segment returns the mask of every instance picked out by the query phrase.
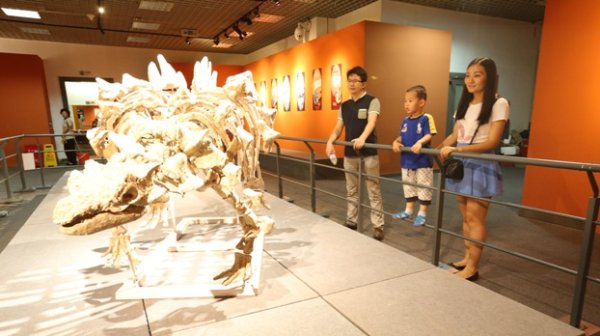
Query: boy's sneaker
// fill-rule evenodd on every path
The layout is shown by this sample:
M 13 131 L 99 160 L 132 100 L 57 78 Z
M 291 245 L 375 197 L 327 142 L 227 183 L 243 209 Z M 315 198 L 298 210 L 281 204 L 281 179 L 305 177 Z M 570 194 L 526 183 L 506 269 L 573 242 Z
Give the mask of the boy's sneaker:
M 392 214 L 392 218 L 397 219 L 406 219 L 412 216 L 405 211 L 401 211 L 403 212 L 397 212 L 399 213 Z
M 413 226 L 421 226 L 425 224 L 426 222 L 426 217 L 421 215 L 417 215 L 414 220 Z
M 381 227 L 375 227 L 373 230 L 373 238 L 379 241 L 383 240 L 385 235 L 383 226 L 379 226 Z

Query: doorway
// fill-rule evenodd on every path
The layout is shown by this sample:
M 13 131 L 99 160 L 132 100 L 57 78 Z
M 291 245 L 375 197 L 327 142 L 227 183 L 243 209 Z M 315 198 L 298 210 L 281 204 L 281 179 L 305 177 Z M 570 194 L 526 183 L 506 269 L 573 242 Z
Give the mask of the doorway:
M 59 77 L 63 106 L 69 110 L 74 121 L 75 128 L 84 131 L 91 128 L 93 122 L 96 117 L 96 111 L 98 107 L 98 85 L 95 78 L 87 77 Z M 112 78 L 102 78 L 109 82 L 113 82 Z
M 75 137 L 77 152 L 82 153 L 92 153 L 86 134 L 87 130 L 94 127 L 94 122 L 97 116 L 98 107 L 98 85 L 95 78 L 87 77 L 59 77 L 63 106 L 70 111 L 74 124 L 74 129 L 78 131 Z M 109 82 L 113 82 L 112 78 L 102 78 Z
M 445 134 L 448 135 L 453 132 L 454 122 L 454 116 L 463 91 L 464 85 L 464 81 L 465 73 L 450 73 L 449 82 L 448 107 L 447 111 L 446 126 Z

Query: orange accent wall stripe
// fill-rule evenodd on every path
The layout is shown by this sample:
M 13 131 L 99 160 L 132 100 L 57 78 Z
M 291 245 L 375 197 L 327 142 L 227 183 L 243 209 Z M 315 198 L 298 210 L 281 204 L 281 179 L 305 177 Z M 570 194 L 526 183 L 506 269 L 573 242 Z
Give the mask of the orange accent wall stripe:
M 571 1 L 547 0 L 539 57 L 529 145 L 529 157 L 571 161 L 600 163 L 600 138 L 597 133 L 600 128 L 600 101 L 597 96 L 600 91 L 600 46 L 597 42 L 600 38 L 600 21 L 597 13 L 600 13 L 600 2 L 593 0 L 577 0 Z M 528 167 L 526 170 L 522 201 L 526 205 L 581 216 L 586 216 L 588 200 L 592 192 L 585 173 L 555 169 Z

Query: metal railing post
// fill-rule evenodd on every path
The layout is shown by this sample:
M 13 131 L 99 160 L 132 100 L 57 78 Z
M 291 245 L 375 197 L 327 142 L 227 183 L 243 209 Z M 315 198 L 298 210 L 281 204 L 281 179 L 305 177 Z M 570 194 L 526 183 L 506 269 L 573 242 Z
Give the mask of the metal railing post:
M 45 184 L 44 166 L 44 160 L 43 153 L 40 149 L 39 138 L 36 137 L 36 153 L 38 157 L 38 161 L 40 170 L 41 188 L 48 188 Z
M 19 173 L 21 181 L 22 187 L 22 191 L 24 191 L 28 190 L 27 186 L 27 182 L 25 177 L 24 164 L 21 151 L 21 137 L 20 137 L 16 139 L 16 141 L 15 150 L 19 169 Z
M 583 238 L 579 263 L 576 279 L 570 319 L 570 324 L 575 327 L 579 328 L 585 300 L 585 295 L 587 282 L 587 278 L 589 273 L 595 235 L 595 221 L 598 216 L 600 201 L 598 197 L 598 187 L 593 177 L 592 173 L 588 171 L 588 175 L 595 195 L 589 199 L 587 214 L 584 224 L 583 233 Z
M 358 192 L 357 208 L 358 206 L 357 213 L 357 229 L 359 232 L 363 232 L 363 222 L 362 218 L 363 210 L 363 191 L 362 193 L 364 179 L 363 174 L 364 174 L 363 163 L 363 157 L 359 155 L 358 173 L 357 194 Z
M 435 199 L 437 199 L 436 205 L 434 210 L 435 216 L 434 229 L 432 237 L 433 238 L 432 251 L 432 264 L 439 267 L 439 259 L 441 247 L 441 234 L 440 229 L 442 226 L 443 213 L 444 205 L 444 198 L 445 194 L 443 190 L 445 186 L 445 177 L 440 169 L 437 180 L 438 187 L 435 191 Z
M 315 159 L 315 154 L 314 150 L 307 141 L 304 141 L 304 143 L 308 148 L 310 150 L 309 173 L 310 186 L 311 194 L 311 206 L 312 212 L 316 212 L 316 196 L 315 165 L 314 167 Z
M 5 153 L 5 147 L 7 143 L 8 142 L 2 142 L 2 144 L 0 144 L 0 158 L 2 161 L 4 180 L 5 178 L 5 188 L 7 195 L 7 200 L 12 200 L 13 198 L 12 191 L 10 186 L 9 175 L 7 159 Z
M 275 141 L 274 143 L 276 147 L 276 168 L 278 184 L 278 192 L 279 198 L 283 198 L 283 186 L 281 173 L 280 168 L 280 158 L 281 152 L 280 145 Z

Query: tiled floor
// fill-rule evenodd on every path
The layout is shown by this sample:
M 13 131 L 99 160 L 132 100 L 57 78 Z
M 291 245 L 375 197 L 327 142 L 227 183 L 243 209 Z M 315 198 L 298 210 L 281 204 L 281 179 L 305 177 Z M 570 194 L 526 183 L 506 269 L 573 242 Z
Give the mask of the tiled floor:
M 265 198 L 271 209 L 257 209 L 257 213 L 271 216 L 276 224 L 271 233 L 265 237 L 259 284 L 260 295 L 231 298 L 196 297 L 194 292 L 179 298 L 168 297 L 140 296 L 126 300 L 118 299 L 118 294 L 129 281 L 129 271 L 103 267 L 102 252 L 106 249 L 110 236 L 110 230 L 82 236 L 65 236 L 52 223 L 52 212 L 57 202 L 67 195 L 65 175 L 48 193 L 0 255 L 0 317 L 0 335 L 242 335 L 246 336 L 281 335 L 412 335 L 483 335 L 496 336 L 515 335 L 554 336 L 583 335 L 582 331 L 434 266 L 408 254 L 340 226 L 334 222 L 270 195 Z M 212 243 L 221 246 L 234 231 L 241 235 L 239 224 L 205 228 L 206 235 L 188 237 L 199 244 L 188 245 L 189 241 L 175 243 L 189 247 L 177 253 L 168 253 L 161 241 L 170 230 L 161 226 L 148 225 L 144 217 L 127 225 L 134 249 L 153 267 L 137 270 L 148 275 L 159 273 L 164 274 L 156 286 L 144 286 L 143 290 L 161 292 L 172 283 L 198 288 L 198 282 L 211 286 L 219 284 L 210 277 L 223 269 L 219 262 L 198 264 L 197 255 L 216 257 L 215 250 L 206 247 Z M 235 214 L 234 209 L 212 190 L 201 193 L 191 192 L 182 197 L 173 196 L 176 221 L 191 217 L 229 217 Z M 145 259 L 167 255 L 174 264 Z M 223 252 L 232 257 L 236 238 Z
M 484 252 L 480 272 L 481 278 L 475 283 L 555 318 L 562 318 L 570 313 L 574 283 L 574 276 L 526 261 L 488 248 Z M 534 256 L 571 269 L 577 269 L 580 251 L 581 231 L 519 216 L 517 210 L 493 205 L 488 216 L 488 242 L 507 249 Z M 385 243 L 427 262 L 431 261 L 432 233 L 427 227 L 415 228 L 407 222 L 391 220 L 387 215 Z M 0 210 L 7 209 L 11 213 L 8 217 L 0 218 L 0 233 L 5 240 L 25 221 L 34 207 L 36 195 L 44 195 L 48 189 L 40 188 L 34 192 L 15 194 L 22 202 L 0 206 Z M 324 193 L 317 193 L 317 212 L 339 223 L 344 221 L 345 201 L 329 196 Z M 498 199 L 520 203 L 523 168 L 505 168 L 505 193 Z M 587 288 L 583 319 L 593 324 L 600 325 L 600 285 L 590 282 Z M 385 211 L 392 213 L 401 210 L 404 206 L 403 196 L 400 185 L 389 182 L 382 182 Z M 310 209 L 310 196 L 307 188 L 284 181 L 284 195 L 303 208 Z M 459 259 L 462 249 L 462 240 L 444 234 L 442 241 L 441 261 L 450 261 Z M 449 195 L 445 201 L 443 227 L 460 233 L 460 220 L 454 199 Z M 317 187 L 339 195 L 344 195 L 344 179 L 318 179 Z M 600 242 L 596 240 L 591 269 L 591 277 L 600 278 Z M 45 171 L 44 180 L 46 186 L 52 186 L 64 173 L 63 169 Z M 28 186 L 40 187 L 42 183 L 38 172 L 28 172 L 26 176 Z M 277 195 L 277 184 L 274 177 L 264 174 L 268 192 Z M 21 190 L 20 180 L 12 179 L 13 190 Z M 427 218 L 432 221 L 434 203 Z M 6 199 L 3 193 L 0 198 Z
M 478 284 L 558 319 L 570 314 L 575 280 L 575 276 L 499 252 L 489 248 L 484 250 Z M 491 205 L 487 221 L 488 231 L 487 242 L 503 248 L 531 256 L 572 269 L 577 269 L 579 260 L 582 231 L 575 229 L 519 216 L 517 209 Z M 424 227 L 415 228 L 408 222 L 393 219 L 387 214 L 385 243 L 428 262 L 432 261 L 432 230 Z M 498 200 L 520 204 L 524 169 L 517 167 L 504 167 L 505 190 Z M 324 215 L 339 223 L 343 223 L 345 219 L 345 201 L 317 191 L 317 213 Z M 600 325 L 600 285 L 588 282 L 583 318 L 592 324 Z M 382 189 L 385 212 L 394 213 L 404 209 L 404 199 L 401 185 L 383 180 Z M 461 234 L 461 219 L 454 197 L 449 195 L 444 198 L 443 227 Z M 285 181 L 283 185 L 284 196 L 303 208 L 311 209 L 309 188 Z M 462 255 L 462 240 L 448 235 L 442 235 L 441 261 L 448 262 L 460 259 Z M 341 196 L 345 195 L 345 185 L 343 177 L 331 179 L 318 179 L 315 186 Z M 596 239 L 591 268 L 591 277 L 600 278 L 600 241 Z M 264 177 L 268 191 L 277 195 L 277 179 L 266 171 Z M 428 221 L 433 222 L 435 199 L 429 210 Z M 399 180 L 400 176 L 385 176 Z M 306 184 L 307 180 L 296 180 Z M 364 234 L 370 235 L 370 231 L 366 230 Z M 364 225 L 368 225 L 368 215 Z

